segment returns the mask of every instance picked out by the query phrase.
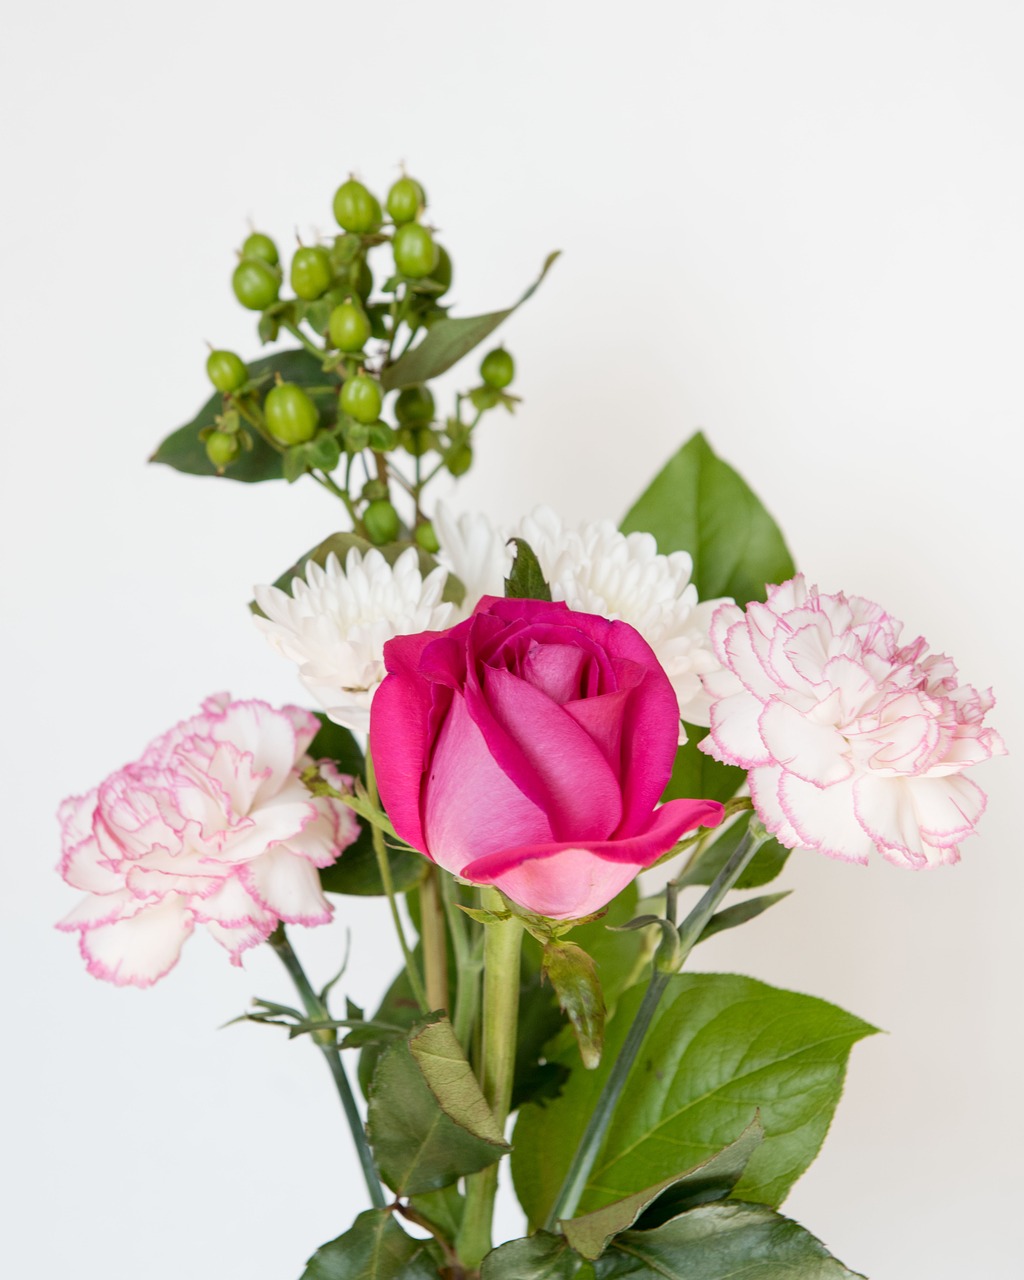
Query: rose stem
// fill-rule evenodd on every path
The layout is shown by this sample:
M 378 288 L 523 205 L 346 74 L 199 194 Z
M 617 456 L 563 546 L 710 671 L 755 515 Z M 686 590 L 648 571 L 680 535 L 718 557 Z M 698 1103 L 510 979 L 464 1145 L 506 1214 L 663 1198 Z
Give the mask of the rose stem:
M 386 894 L 413 995 L 423 1015 L 430 1012 L 431 1008 L 415 958 L 406 938 L 399 910 L 382 830 L 375 824 L 371 824 L 371 838 L 383 886 Z M 376 808 L 380 807 L 371 754 L 368 749 L 365 758 L 366 783 L 369 799 Z
M 478 1072 L 483 1094 L 491 1108 L 499 1128 L 504 1131 L 510 1104 L 514 1070 L 520 985 L 520 953 L 524 925 L 514 916 L 486 924 L 485 928 L 482 1059 Z M 466 1178 L 466 1197 L 462 1224 L 457 1238 L 457 1250 L 464 1267 L 475 1269 L 491 1248 L 491 1228 L 499 1167 L 496 1163 Z M 484 888 L 481 895 L 482 907 L 493 912 L 506 912 L 507 907 L 500 893 L 492 888 Z
M 731 889 L 760 847 L 770 837 L 761 824 L 754 817 L 738 846 L 704 894 L 679 927 L 679 945 L 672 958 L 672 969 L 663 970 L 655 963 L 647 990 L 584 1131 L 558 1195 L 545 1223 L 545 1229 L 554 1230 L 559 1221 L 571 1218 L 578 1205 L 612 1120 L 619 1099 L 663 993 L 673 973 L 681 967 L 722 898 Z M 673 883 L 667 896 L 670 912 L 674 916 L 675 887 Z
M 436 865 L 430 865 L 420 887 L 420 908 L 427 1003 L 431 1010 L 447 1010 L 449 1003 L 447 942 L 444 909 L 440 896 L 439 871 Z
M 341 1058 L 335 1029 L 323 1028 L 313 1033 L 313 1037 L 329 1066 L 351 1131 L 372 1204 L 377 1208 L 385 1208 L 387 1201 L 381 1186 L 362 1122 Z M 331 1015 L 325 1003 L 315 992 L 287 938 L 283 925 L 279 925 L 267 941 L 278 956 L 291 977 L 309 1017 L 315 1021 L 331 1021 Z

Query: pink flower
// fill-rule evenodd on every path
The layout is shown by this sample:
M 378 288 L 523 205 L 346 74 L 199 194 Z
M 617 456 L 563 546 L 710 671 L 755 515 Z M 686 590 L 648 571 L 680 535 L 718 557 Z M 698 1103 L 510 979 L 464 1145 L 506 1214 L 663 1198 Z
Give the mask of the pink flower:
M 1000 736 L 982 723 L 993 696 L 959 684 L 952 660 L 928 653 L 923 639 L 900 645 L 901 624 L 870 601 L 841 594 L 821 595 L 799 577 L 770 589 L 767 604 L 723 605 L 715 614 L 710 636 L 725 670 L 710 676 L 711 732 L 700 748 L 716 758 L 748 769 L 752 802 L 763 823 L 785 846 L 813 848 L 833 857 L 865 863 L 872 848 L 896 864 L 917 869 L 957 862 L 959 841 L 971 833 L 985 806 L 985 796 L 974 782 L 962 776 L 966 767 L 1006 751 Z
M 556 919 L 575 918 L 598 910 L 691 827 L 720 822 L 723 808 L 713 801 L 675 800 L 655 808 L 672 769 L 677 744 L 678 710 L 673 688 L 646 641 L 629 624 L 571 611 L 565 604 L 485 597 L 472 617 L 445 632 L 396 637 L 385 646 L 386 677 L 372 706 L 370 740 L 382 800 L 399 836 L 451 872 L 473 882 L 495 886 L 527 910 Z
M 196 923 L 202 923 L 238 964 L 243 951 L 267 938 L 280 921 L 313 925 L 327 922 L 333 912 L 321 890 L 316 868 L 331 864 L 359 833 L 355 818 L 341 802 L 312 797 L 298 776 L 309 760 L 305 753 L 319 726 L 315 716 L 292 705 L 276 710 L 259 701 L 229 701 L 228 694 L 207 699 L 200 713 L 153 742 L 138 761 L 114 773 L 86 796 L 66 799 L 60 809 L 63 851 L 60 872 L 67 883 L 88 895 L 57 927 L 80 934 L 80 948 L 90 973 L 121 985 L 149 986 L 172 968 Z

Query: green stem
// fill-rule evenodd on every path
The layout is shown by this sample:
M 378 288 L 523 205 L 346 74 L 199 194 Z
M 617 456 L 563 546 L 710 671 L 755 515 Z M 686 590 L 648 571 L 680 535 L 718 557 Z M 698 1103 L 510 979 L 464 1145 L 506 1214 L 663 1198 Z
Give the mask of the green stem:
M 422 1013 L 429 1013 L 431 1008 L 417 963 L 406 938 L 399 910 L 383 833 L 376 824 L 371 824 L 371 837 L 382 882 L 388 902 L 412 991 Z M 380 804 L 370 752 L 368 750 L 365 758 L 367 791 L 372 804 L 379 808 Z
M 655 964 L 649 985 L 621 1049 L 592 1112 L 554 1204 L 545 1223 L 546 1230 L 554 1230 L 558 1222 L 571 1218 L 575 1212 L 611 1123 L 621 1094 L 661 998 L 674 971 L 681 967 L 721 900 L 732 887 L 768 836 L 760 822 L 753 818 L 739 845 L 717 876 L 679 928 L 679 948 L 674 957 L 674 970 L 665 972 Z M 669 898 L 670 909 L 674 910 L 674 892 Z
M 326 471 L 318 472 L 310 469 L 309 474 L 323 487 L 336 496 L 342 501 L 347 510 L 356 532 L 362 527 L 357 513 L 348 493 L 338 485 Z
M 341 1060 L 335 1031 L 323 1029 L 314 1033 L 313 1037 L 329 1066 L 351 1131 L 372 1204 L 376 1208 L 385 1208 L 387 1201 L 380 1183 L 359 1112 Z M 279 925 L 268 941 L 293 980 L 308 1015 L 316 1021 L 330 1021 L 330 1015 L 326 1005 L 315 992 L 287 938 L 283 925 Z
M 482 1059 L 478 1073 L 484 1096 L 491 1108 L 499 1128 L 504 1131 L 510 1104 L 514 1070 L 520 986 L 520 954 L 523 931 L 522 922 L 514 916 L 485 925 L 485 933 Z M 498 1163 L 466 1178 L 466 1197 L 462 1224 L 457 1238 L 457 1252 L 466 1269 L 475 1269 L 491 1248 L 491 1232 L 498 1173 Z M 508 911 L 504 900 L 497 890 L 489 888 L 482 890 L 482 906 L 494 912 Z
M 324 349 L 317 346 L 295 325 L 289 322 L 282 323 L 282 326 L 297 339 L 308 352 L 322 362 L 324 361 L 329 353 Z
M 442 876 L 441 881 L 442 897 L 454 954 L 456 970 L 456 998 L 452 1022 L 454 1031 L 467 1056 L 471 1058 L 471 1040 L 478 1013 L 480 993 L 480 975 L 483 965 L 482 946 L 483 936 L 470 941 L 468 919 L 458 907 L 456 897 L 458 890 L 453 876 Z
M 420 887 L 421 934 L 423 946 L 425 981 L 427 1001 L 431 1010 L 447 1010 L 449 1005 L 447 939 L 443 904 L 441 900 L 439 884 L 439 869 L 434 865 L 430 865 Z

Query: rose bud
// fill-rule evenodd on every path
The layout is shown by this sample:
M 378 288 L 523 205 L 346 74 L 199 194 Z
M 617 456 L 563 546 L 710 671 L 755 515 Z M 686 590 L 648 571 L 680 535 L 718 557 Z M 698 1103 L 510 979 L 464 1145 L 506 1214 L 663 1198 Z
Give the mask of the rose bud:
M 722 806 L 714 801 L 679 799 L 657 806 L 672 769 L 678 738 L 678 704 L 670 682 L 646 641 L 629 624 L 571 610 L 562 603 L 484 597 L 473 616 L 449 630 L 397 637 L 384 646 L 386 676 L 372 704 L 370 742 L 381 798 L 398 835 L 448 871 L 475 883 L 495 886 L 519 906 L 552 919 L 571 919 L 599 910 L 691 828 L 721 822 Z

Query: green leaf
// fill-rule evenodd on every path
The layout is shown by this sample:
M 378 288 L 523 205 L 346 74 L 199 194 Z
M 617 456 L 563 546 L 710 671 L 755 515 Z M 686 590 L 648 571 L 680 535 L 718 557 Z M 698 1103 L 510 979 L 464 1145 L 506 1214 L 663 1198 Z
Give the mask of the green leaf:
M 390 1211 L 373 1209 L 361 1213 L 347 1232 L 319 1248 L 309 1260 L 300 1280 L 399 1280 L 437 1280 L 438 1270 L 430 1255 L 427 1242 L 410 1238 L 396 1223 Z
M 750 813 L 742 815 L 709 846 L 679 878 L 680 887 L 691 885 L 710 885 L 735 851 L 749 826 Z M 740 890 L 760 887 L 774 880 L 784 868 L 791 851 L 771 837 L 758 851 L 751 862 L 739 878 L 734 887 Z
M 409 1195 L 438 1190 L 455 1182 L 461 1176 L 478 1171 L 497 1161 L 509 1149 L 445 1015 L 437 1015 L 416 1025 L 405 1040 L 387 1047 L 381 1055 L 370 1086 L 367 1131 L 382 1177 L 398 1195 Z
M 214 476 L 217 470 L 207 457 L 204 444 L 199 438 L 199 432 L 214 425 L 216 417 L 223 412 L 227 398 L 216 392 L 203 406 L 194 419 L 166 437 L 149 460 L 167 465 L 183 473 Z M 283 380 L 305 386 L 323 385 L 324 379 L 321 363 L 303 349 L 277 352 L 250 363 L 247 368 L 250 381 L 265 380 L 269 386 L 274 374 L 279 374 Z M 279 479 L 283 476 L 282 457 L 258 435 L 254 433 L 252 450 L 243 452 L 224 472 L 225 478 L 248 483 Z
M 436 1191 L 410 1197 L 410 1206 L 425 1218 L 449 1240 L 454 1241 L 461 1226 L 465 1202 L 464 1197 L 454 1185 Z
M 578 1253 L 591 1260 L 599 1258 L 612 1238 L 632 1227 L 646 1211 L 653 1211 L 656 1219 L 644 1224 L 646 1228 L 657 1226 L 689 1208 L 728 1196 L 743 1172 L 753 1152 L 763 1139 L 763 1129 L 756 1117 L 738 1139 L 723 1150 L 694 1168 L 669 1177 L 643 1190 L 591 1213 L 560 1223 L 567 1240 Z
M 356 841 L 344 850 L 340 858 L 331 866 L 320 869 L 320 881 L 326 892 L 358 896 L 382 896 L 385 892 L 373 846 L 369 823 L 360 818 L 360 833 Z M 334 762 L 342 774 L 355 778 L 363 778 L 365 770 L 364 755 L 352 734 L 348 729 L 331 722 L 324 713 L 314 712 L 321 725 L 308 750 L 309 755 L 316 760 L 327 758 Z M 402 847 L 390 847 L 387 855 L 396 892 L 406 892 L 419 882 L 426 870 L 426 861 L 418 852 Z
M 684 1163 L 696 1164 L 737 1137 L 757 1108 L 766 1134 L 737 1189 L 737 1195 L 776 1206 L 819 1150 L 840 1097 L 849 1052 L 856 1041 L 875 1032 L 867 1023 L 823 1001 L 733 975 L 680 974 L 670 979 L 622 1094 L 628 1103 L 617 1110 L 578 1207 L 581 1213 L 590 1212 L 672 1175 Z M 543 1108 L 529 1105 L 521 1110 L 515 1133 L 512 1171 L 520 1201 L 532 1223 L 542 1223 L 555 1199 L 580 1138 L 645 992 L 638 986 L 625 994 L 608 1029 L 605 1053 L 597 1072 L 574 1070 L 560 1097 Z M 643 1097 L 644 1107 L 629 1106 L 628 1099 Z
M 531 599 L 551 602 L 552 598 L 550 588 L 544 577 L 537 557 L 530 545 L 522 538 L 516 537 L 509 540 L 515 544 L 515 558 L 509 575 L 505 580 L 505 597 L 513 599 Z
M 778 583 L 792 577 L 796 569 L 779 528 L 744 480 L 710 448 L 702 433 L 697 433 L 673 456 L 621 522 L 623 532 L 648 531 L 654 535 L 662 554 L 684 549 L 694 560 L 693 578 L 701 601 L 730 596 L 739 604 L 765 599 L 765 584 Z
M 640 1280 L 783 1280 L 859 1280 L 856 1276 L 831 1255 L 818 1240 L 798 1224 L 761 1205 L 730 1201 L 704 1205 L 676 1218 L 654 1231 L 628 1231 L 615 1238 L 609 1250 L 594 1265 L 596 1280 L 618 1280 L 619 1276 Z
M 474 317 L 442 319 L 431 326 L 422 342 L 383 371 L 381 381 L 385 392 L 427 381 L 443 373 L 488 337 L 520 306 L 532 296 L 559 255 L 557 251 L 547 257 L 539 277 L 513 306 L 503 310 Z
M 325 713 L 313 711 L 321 726 L 308 749 L 308 754 L 315 760 L 330 759 L 344 775 L 363 778 L 365 774 L 365 761 L 364 754 L 350 730 L 331 721 Z
M 364 824 L 356 841 L 345 850 L 336 862 L 320 871 L 321 884 L 326 892 L 356 896 L 381 896 L 385 894 L 369 827 Z M 390 847 L 387 852 L 395 892 L 407 892 L 418 884 L 427 870 L 427 861 L 422 855 L 409 849 Z
M 714 914 L 710 919 L 698 938 L 697 943 L 702 942 L 720 932 L 737 927 L 755 918 L 777 903 L 790 896 L 792 890 L 788 890 L 742 901 Z
M 561 1009 L 570 1019 L 584 1066 L 588 1069 L 595 1069 L 600 1061 L 604 1042 L 605 1004 L 595 962 L 584 950 L 573 942 L 561 941 L 550 941 L 543 946 L 543 975 L 549 980 L 557 995 Z
M 678 748 L 669 782 L 662 797 L 664 801 L 679 798 L 700 798 L 717 800 L 723 803 L 734 796 L 746 781 L 747 773 L 743 769 L 719 762 L 699 751 L 697 744 L 707 736 L 708 729 L 687 725 L 687 742 Z
M 486 1256 L 481 1267 L 480 1280 L 570 1280 L 578 1274 L 581 1264 L 580 1260 L 572 1251 L 563 1237 L 541 1231 L 529 1237 L 512 1241 L 502 1245 Z

